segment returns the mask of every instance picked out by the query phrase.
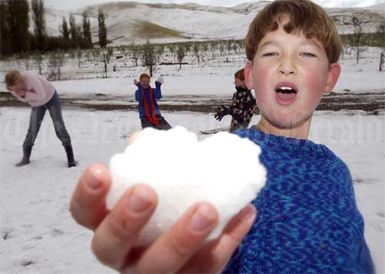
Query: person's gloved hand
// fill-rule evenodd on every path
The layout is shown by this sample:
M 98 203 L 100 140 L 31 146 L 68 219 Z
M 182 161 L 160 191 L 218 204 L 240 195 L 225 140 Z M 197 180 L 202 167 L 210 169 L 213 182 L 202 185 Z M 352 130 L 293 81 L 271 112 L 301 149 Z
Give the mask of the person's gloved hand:
M 216 120 L 221 121 L 224 116 L 229 114 L 230 112 L 229 113 L 229 108 L 228 108 L 223 105 L 222 105 L 219 110 L 219 111 L 214 114 L 215 119 L 218 119 Z

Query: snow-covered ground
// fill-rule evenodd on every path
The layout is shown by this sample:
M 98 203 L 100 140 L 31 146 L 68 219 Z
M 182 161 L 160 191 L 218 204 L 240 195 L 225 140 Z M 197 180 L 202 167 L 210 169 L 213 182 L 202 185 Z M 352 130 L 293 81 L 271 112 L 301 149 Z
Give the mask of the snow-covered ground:
M 63 114 L 73 141 L 75 153 L 80 163 L 79 167 L 69 169 L 65 167 L 65 153 L 60 143 L 56 138 L 52 124 L 48 116 L 44 122 L 31 157 L 31 164 L 22 168 L 12 166 L 21 158 L 21 144 L 25 135 L 29 114 L 29 108 L 4 107 L 0 109 L 1 139 L 0 145 L 1 157 L 0 214 L 1 218 L 0 273 L 114 273 L 97 263 L 90 250 L 91 233 L 75 224 L 68 210 L 70 198 L 78 177 L 86 166 L 94 162 L 107 163 L 112 154 L 123 151 L 127 141 L 128 134 L 140 128 L 139 120 L 136 112 L 119 111 L 89 111 L 78 109 L 65 109 Z M 385 128 L 384 111 L 378 115 L 368 115 L 364 112 L 356 111 L 324 112 L 315 113 L 310 139 L 327 145 L 348 164 L 352 173 L 358 204 L 366 223 L 366 237 L 374 258 L 378 273 L 385 273 L 385 199 L 385 180 L 384 176 L 385 156 Z M 164 112 L 164 115 L 172 125 L 182 125 L 197 133 L 201 130 L 213 128 L 230 123 L 227 116 L 219 123 L 209 114 L 182 112 Z M 257 121 L 259 117 L 254 117 L 252 123 Z
M 69 201 L 78 178 L 84 168 L 95 161 L 107 164 L 112 154 L 122 151 L 126 145 L 128 135 L 140 128 L 137 111 L 98 111 L 76 108 L 64 108 L 63 113 L 65 121 L 73 141 L 75 155 L 80 164 L 77 168 L 67 169 L 64 150 L 54 134 L 52 123 L 47 113 L 33 151 L 30 165 L 20 168 L 13 167 L 22 155 L 21 146 L 27 129 L 30 109 L 26 107 L 2 107 L 0 109 L 0 243 L 0 273 L 115 273 L 97 262 L 90 250 L 91 233 L 75 224 L 69 213 Z M 313 141 L 327 145 L 348 164 L 352 173 L 358 204 L 366 223 L 366 237 L 376 265 L 378 273 L 385 273 L 385 110 L 381 109 L 375 116 L 362 111 L 320 111 L 315 113 L 310 137 Z M 201 64 L 184 65 L 180 71 L 177 66 L 158 66 L 154 78 L 162 74 L 165 80 L 163 91 L 165 98 L 170 95 L 219 96 L 230 97 L 234 91 L 233 80 L 233 73 L 243 65 L 243 58 L 237 58 L 231 62 L 208 62 Z M 128 96 L 132 98 L 135 88 L 132 84 L 132 80 L 146 70 L 142 67 L 118 68 L 118 72 L 112 73 L 112 78 L 104 79 L 93 77 L 87 79 L 59 81 L 53 82 L 61 97 L 70 96 L 81 97 L 98 93 L 116 96 Z M 385 92 L 384 72 L 378 72 L 379 50 L 367 48 L 358 66 L 354 62 L 354 55 L 348 55 L 342 60 L 343 72 L 335 91 L 356 93 L 369 92 Z M 220 122 L 216 121 L 211 114 L 184 112 L 167 112 L 162 113 L 172 125 L 182 125 L 194 132 L 228 125 L 231 119 L 227 116 Z M 84 77 L 83 71 L 75 69 L 69 60 L 63 69 L 72 79 Z M 15 65 L 10 63 L 0 63 L 0 79 L 5 70 Z M 0 83 L 0 91 L 5 91 L 4 83 Z M 252 124 L 257 122 L 259 116 L 254 116 Z

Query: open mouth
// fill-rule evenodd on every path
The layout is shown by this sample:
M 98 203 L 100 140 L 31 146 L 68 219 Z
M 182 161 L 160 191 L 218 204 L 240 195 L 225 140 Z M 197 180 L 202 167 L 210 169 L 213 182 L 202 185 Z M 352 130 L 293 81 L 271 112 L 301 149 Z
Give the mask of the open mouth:
M 290 94 L 296 94 L 297 92 L 297 90 L 295 88 L 283 86 L 282 87 L 278 87 L 276 90 L 277 93 Z
M 277 102 L 282 105 L 287 105 L 291 103 L 295 100 L 297 94 L 297 90 L 295 87 L 291 86 L 281 85 L 283 86 L 279 86 L 275 89 Z

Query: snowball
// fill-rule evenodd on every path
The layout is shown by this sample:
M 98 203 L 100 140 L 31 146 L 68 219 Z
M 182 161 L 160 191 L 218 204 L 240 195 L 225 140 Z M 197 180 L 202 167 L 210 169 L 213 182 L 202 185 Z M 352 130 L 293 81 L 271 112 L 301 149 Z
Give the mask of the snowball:
M 183 213 L 194 203 L 200 201 L 208 202 L 215 206 L 219 214 L 219 223 L 208 239 L 217 237 L 229 220 L 245 206 L 254 199 L 265 183 L 266 171 L 259 161 L 260 147 L 249 140 L 226 132 L 220 132 L 199 142 L 197 136 L 182 127 L 178 126 L 172 129 L 165 131 L 148 128 L 141 131 L 133 143 L 128 146 L 123 154 L 116 154 L 111 158 L 109 167 L 112 175 L 112 184 L 107 197 L 107 207 L 111 209 L 126 190 L 133 185 L 139 183 L 145 183 L 151 185 L 158 194 L 158 205 L 153 215 L 142 231 L 138 241 L 138 245 L 146 245 L 154 240 L 160 234 L 168 230 Z

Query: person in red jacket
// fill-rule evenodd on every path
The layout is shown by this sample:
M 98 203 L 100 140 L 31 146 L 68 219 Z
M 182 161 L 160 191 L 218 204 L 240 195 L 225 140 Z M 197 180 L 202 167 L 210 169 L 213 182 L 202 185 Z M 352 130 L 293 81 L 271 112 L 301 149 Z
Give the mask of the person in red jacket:
M 6 73 L 5 78 L 6 87 L 18 100 L 29 104 L 32 108 L 28 131 L 23 144 L 23 156 L 20 162 L 16 164 L 17 167 L 21 167 L 30 163 L 30 157 L 33 145 L 37 136 L 42 122 L 46 112 L 48 110 L 52 119 L 57 137 L 61 140 L 66 152 L 68 163 L 68 167 L 73 167 L 77 165 L 77 161 L 75 161 L 70 137 L 67 131 L 63 120 L 60 101 L 57 92 L 53 85 L 40 75 L 26 71 L 21 72 L 17 70 L 12 70 Z
M 135 78 L 134 83 L 138 88 L 135 94 L 135 98 L 138 103 L 139 114 L 142 128 L 151 127 L 158 129 L 166 130 L 171 128 L 170 124 L 169 124 L 161 114 L 157 101 L 162 98 L 161 87 L 163 83 L 163 79 L 159 78 L 155 83 L 155 90 L 150 85 L 150 76 L 147 74 L 141 74 L 139 79 L 139 83 Z

